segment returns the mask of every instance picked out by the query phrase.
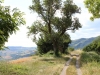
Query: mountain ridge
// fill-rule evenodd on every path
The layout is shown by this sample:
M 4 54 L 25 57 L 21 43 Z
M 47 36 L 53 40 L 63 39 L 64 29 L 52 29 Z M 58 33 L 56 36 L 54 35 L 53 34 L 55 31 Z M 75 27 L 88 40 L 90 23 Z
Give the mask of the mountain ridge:
M 82 38 L 74 40 L 73 39 L 70 45 L 70 47 L 73 47 L 75 49 L 82 49 L 86 46 L 93 42 L 98 36 L 96 37 L 86 38 Z

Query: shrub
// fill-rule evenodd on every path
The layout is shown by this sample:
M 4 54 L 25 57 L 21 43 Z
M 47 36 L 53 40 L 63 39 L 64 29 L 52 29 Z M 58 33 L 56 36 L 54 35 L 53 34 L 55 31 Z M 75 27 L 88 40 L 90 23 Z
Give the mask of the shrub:
M 70 47 L 68 47 L 67 51 L 66 49 L 67 53 L 73 52 L 71 51 L 74 51 L 74 48 Z
M 81 62 L 85 63 L 95 61 L 96 62 L 100 62 L 100 56 L 95 52 L 83 52 L 81 56 Z
M 83 48 L 83 51 L 90 52 L 91 51 L 95 51 L 96 53 L 100 54 L 100 42 L 96 43 L 97 42 L 94 42 L 92 43 L 87 46 Z

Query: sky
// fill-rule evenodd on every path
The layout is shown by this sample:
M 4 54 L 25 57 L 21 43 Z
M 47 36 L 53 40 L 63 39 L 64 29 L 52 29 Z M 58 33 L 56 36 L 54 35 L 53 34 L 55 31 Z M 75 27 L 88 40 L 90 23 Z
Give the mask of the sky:
M 37 18 L 38 18 L 36 14 L 31 12 L 29 9 L 29 7 L 32 3 L 32 0 L 4 0 L 4 4 L 3 5 L 12 7 L 11 8 L 11 9 L 16 7 L 21 10 L 21 11 L 25 13 L 25 17 L 24 15 L 26 21 L 26 25 L 20 26 L 19 28 L 21 29 L 15 33 L 17 34 L 13 34 L 9 37 L 8 42 L 5 43 L 5 46 L 17 46 L 32 47 L 36 47 L 36 44 L 30 39 L 32 38 L 28 38 L 27 35 L 28 29 L 25 27 L 30 26 L 31 26 L 33 22 L 37 20 Z M 82 24 L 82 28 L 81 28 L 73 33 L 74 32 L 68 31 L 68 33 L 69 33 L 72 40 L 78 39 L 81 38 L 86 38 L 95 37 L 100 35 L 100 29 L 99 31 L 100 26 L 99 23 L 100 25 L 100 19 L 96 19 L 93 21 L 90 20 L 90 17 L 91 15 L 85 7 L 83 1 L 85 0 L 73 0 L 75 4 L 77 4 L 81 9 L 81 14 L 77 14 L 76 16 L 78 17 L 81 24 Z

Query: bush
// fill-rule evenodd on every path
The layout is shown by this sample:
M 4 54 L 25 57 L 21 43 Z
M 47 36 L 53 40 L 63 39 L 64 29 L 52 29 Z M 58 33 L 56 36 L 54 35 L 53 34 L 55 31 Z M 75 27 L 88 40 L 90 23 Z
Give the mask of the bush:
M 73 50 L 74 52 L 74 48 L 70 47 L 68 47 L 67 52 L 68 53 L 72 52 Z
M 47 40 L 49 41 L 42 39 L 44 38 L 40 38 L 38 42 L 37 43 L 37 47 L 38 51 L 40 54 L 44 54 L 50 51 L 51 50 L 53 50 L 53 47 L 51 41 Z
M 95 52 L 83 52 L 81 56 L 81 62 L 85 63 L 95 61 L 96 62 L 100 62 L 100 56 Z
M 83 48 L 83 51 L 90 52 L 90 51 L 94 51 L 99 54 L 100 54 L 100 37 L 97 38 L 97 39 L 90 44 Z

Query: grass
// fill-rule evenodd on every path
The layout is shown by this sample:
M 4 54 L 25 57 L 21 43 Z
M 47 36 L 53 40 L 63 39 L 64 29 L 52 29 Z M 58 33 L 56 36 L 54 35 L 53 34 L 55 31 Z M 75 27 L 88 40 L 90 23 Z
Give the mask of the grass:
M 74 54 L 80 55 L 82 52 L 82 50 L 75 50 L 69 53 L 73 55 Z
M 81 56 L 81 63 L 82 67 L 81 68 L 83 75 L 100 75 L 100 55 L 99 55 L 94 52 L 83 52 Z
M 0 62 L 0 75 L 26 75 L 28 70 L 25 66 L 14 64 L 9 64 L 5 62 Z
M 86 64 L 83 64 L 82 68 L 81 69 L 83 73 L 83 75 L 100 75 L 100 63 L 96 62 L 90 62 Z
M 32 61 L 25 63 L 27 62 L 22 63 L 23 65 L 27 65 L 28 68 L 29 66 L 29 73 L 27 74 L 31 75 L 59 75 L 62 69 L 63 68 L 66 61 L 67 60 L 69 59 L 62 57 L 57 58 L 51 57 L 46 57 L 42 56 L 44 57 L 38 57 L 39 59 L 38 60 L 34 62 L 34 60 L 32 63 Z M 33 74 L 33 73 L 34 73 L 35 74 Z
M 48 58 L 45 54 L 45 56 L 40 56 L 42 57 L 37 56 L 33 56 L 33 59 L 32 60 L 19 63 L 14 64 L 6 63 L 0 63 L 0 75 L 59 75 L 60 74 L 62 69 L 63 69 L 65 62 L 70 58 L 68 57 L 61 57 L 57 58 L 56 56 L 56 58 L 51 56 L 49 57 Z

